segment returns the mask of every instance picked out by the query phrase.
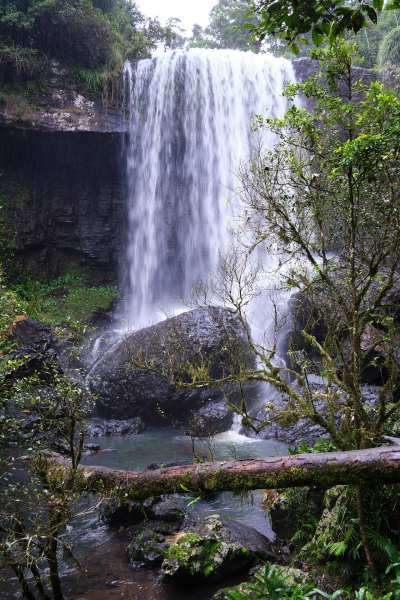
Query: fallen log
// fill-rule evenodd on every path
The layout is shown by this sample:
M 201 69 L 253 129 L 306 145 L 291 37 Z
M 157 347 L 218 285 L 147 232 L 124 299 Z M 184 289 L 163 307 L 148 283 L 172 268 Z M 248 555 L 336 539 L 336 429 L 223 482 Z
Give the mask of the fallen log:
M 261 489 L 277 489 L 306 486 L 320 486 L 326 488 L 341 484 L 353 484 L 400 483 L 400 446 L 389 446 L 356 451 L 292 455 L 259 459 L 206 463 L 137 472 L 107 468 L 108 467 L 83 465 L 80 467 L 84 489 L 96 493 L 108 493 L 123 491 L 125 497 L 137 501 L 142 501 L 149 497 L 163 494 L 186 493 L 202 494 L 207 492 L 226 491 L 240 492 Z M 62 476 L 70 467 L 69 461 L 60 455 L 51 453 L 44 458 L 44 467 L 48 475 Z

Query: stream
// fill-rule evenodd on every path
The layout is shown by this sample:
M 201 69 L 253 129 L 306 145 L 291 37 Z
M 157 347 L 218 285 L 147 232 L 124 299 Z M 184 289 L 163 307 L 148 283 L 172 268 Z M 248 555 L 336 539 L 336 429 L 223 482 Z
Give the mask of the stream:
M 76 600 L 110 600 L 124 598 L 130 600 L 207 600 L 226 583 L 187 590 L 162 581 L 158 572 L 146 569 L 135 569 L 129 566 L 126 554 L 126 547 L 130 540 L 128 531 L 115 531 L 100 522 L 95 511 L 75 520 L 68 532 L 68 537 L 74 544 L 76 553 L 86 570 L 81 576 L 78 568 L 73 565 L 65 569 L 63 578 L 67 597 Z M 137 436 L 103 438 L 92 440 L 101 445 L 102 450 L 96 454 L 85 457 L 84 463 L 134 470 L 141 470 L 152 464 L 191 463 L 193 459 L 191 439 L 175 429 L 150 430 Z M 231 493 L 222 493 L 207 501 L 201 500 L 189 505 L 191 498 L 185 496 L 181 498 L 182 504 L 189 513 L 197 513 L 197 518 L 217 513 L 228 519 L 234 519 L 245 523 L 272 539 L 273 534 L 269 520 L 262 506 L 262 493 L 256 492 L 246 499 L 235 496 Z M 211 442 L 196 442 L 196 455 L 209 459 L 211 452 L 216 460 L 231 460 L 235 458 L 253 458 L 287 454 L 287 446 L 276 441 L 251 439 L 232 431 L 217 435 Z M 239 582 L 241 578 L 227 582 L 227 585 Z

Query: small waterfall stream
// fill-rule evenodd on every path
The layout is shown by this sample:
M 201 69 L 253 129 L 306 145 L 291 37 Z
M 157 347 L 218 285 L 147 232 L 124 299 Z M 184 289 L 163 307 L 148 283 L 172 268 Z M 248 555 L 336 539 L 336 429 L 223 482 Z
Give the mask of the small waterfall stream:
M 124 74 L 126 104 L 130 125 L 126 161 L 129 201 L 129 216 L 126 270 L 123 274 L 126 302 L 124 311 L 128 326 L 135 328 L 155 322 L 182 308 L 196 282 L 207 278 L 216 268 L 220 254 L 228 248 L 231 240 L 231 229 L 238 211 L 234 189 L 238 186 L 237 174 L 241 163 L 248 160 L 260 142 L 270 148 L 274 141 L 271 134 L 252 132 L 252 120 L 256 114 L 272 117 L 283 116 L 288 104 L 282 93 L 285 84 L 295 79 L 290 61 L 267 54 L 258 55 L 236 51 L 194 49 L 189 51 L 167 52 L 155 58 L 126 64 Z

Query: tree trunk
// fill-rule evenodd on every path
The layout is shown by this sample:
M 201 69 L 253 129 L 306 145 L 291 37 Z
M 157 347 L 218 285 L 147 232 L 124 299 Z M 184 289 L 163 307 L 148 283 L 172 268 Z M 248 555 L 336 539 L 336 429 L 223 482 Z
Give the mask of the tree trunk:
M 335 485 L 344 484 L 400 483 L 400 446 L 390 446 L 357 451 L 294 455 L 261 459 L 206 463 L 138 472 L 120 470 L 97 466 L 81 466 L 83 488 L 92 492 L 106 493 L 121 490 L 129 499 L 142 501 L 149 497 L 165 494 L 192 492 L 201 494 L 210 491 L 232 491 L 237 492 L 260 489 L 274 489 L 307 486 L 331 487 Z M 60 455 L 51 453 L 44 457 L 44 467 L 49 476 L 70 467 L 69 461 Z

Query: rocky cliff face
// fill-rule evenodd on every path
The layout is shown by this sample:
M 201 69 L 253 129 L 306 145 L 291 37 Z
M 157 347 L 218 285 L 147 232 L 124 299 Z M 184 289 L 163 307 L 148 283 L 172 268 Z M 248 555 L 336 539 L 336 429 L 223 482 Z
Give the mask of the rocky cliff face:
M 35 275 L 53 277 L 73 268 L 87 272 L 93 282 L 115 282 L 118 278 L 118 266 L 124 234 L 125 210 L 125 180 L 121 158 L 125 135 L 121 130 L 113 131 L 112 122 L 108 121 L 108 131 L 99 125 L 98 130 L 85 129 L 82 124 L 74 130 L 65 130 L 62 125 L 49 127 L 43 125 L 27 127 L 13 122 L 0 126 L 0 205 L 4 214 L 10 242 L 15 246 L 17 262 Z
M 87 273 L 94 284 L 118 281 L 118 262 L 123 252 L 126 191 L 122 155 L 127 127 L 125 119 L 120 114 L 106 109 L 104 103 L 86 97 L 61 66 L 54 62 L 51 66 L 49 81 L 33 95 L 21 88 L 17 94 L 2 94 L 0 101 L 0 222 L 5 220 L 9 242 L 16 249 L 16 262 L 35 275 L 52 278 L 73 268 Z
M 119 261 L 124 255 L 123 249 L 126 219 L 126 187 L 122 156 L 127 130 L 127 123 L 121 114 L 107 110 L 99 103 L 81 94 L 57 64 L 53 64 L 50 79 L 44 91 L 37 94 L 34 102 L 28 101 L 29 94 L 0 96 L 0 226 L 4 215 L 10 243 L 15 246 L 17 262 L 35 275 L 53 277 L 73 268 L 86 271 L 94 283 L 117 282 L 119 272 Z M 302 81 L 316 70 L 316 62 L 309 59 L 299 59 L 293 62 L 297 78 Z

